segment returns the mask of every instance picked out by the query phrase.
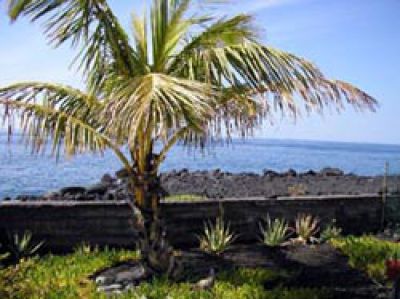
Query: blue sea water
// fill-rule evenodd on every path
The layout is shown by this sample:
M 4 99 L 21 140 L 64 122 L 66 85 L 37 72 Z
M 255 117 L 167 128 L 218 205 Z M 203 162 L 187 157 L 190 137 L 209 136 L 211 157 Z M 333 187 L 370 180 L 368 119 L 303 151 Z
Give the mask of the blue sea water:
M 350 172 L 360 175 L 379 175 L 383 173 L 385 161 L 390 163 L 390 174 L 400 174 L 400 145 L 365 144 L 290 140 L 249 139 L 250 140 L 235 140 L 231 145 L 221 144 L 207 150 L 203 153 L 180 146 L 174 147 L 162 167 L 162 171 L 186 168 L 193 170 L 207 170 L 219 168 L 223 170 L 235 173 L 244 172 L 253 172 L 260 173 L 265 169 L 272 169 L 278 171 L 284 171 L 291 168 L 297 171 L 317 170 L 329 166 L 341 168 L 346 172 Z M 87 185 L 98 182 L 104 173 L 112 173 L 121 168 L 121 165 L 111 152 L 107 152 L 103 155 L 82 155 L 69 160 L 63 159 L 57 162 L 48 154 L 32 156 L 27 148 L 15 137 L 10 145 L 7 141 L 7 136 L 0 134 L 0 198 L 8 196 L 12 197 L 22 194 L 38 195 L 53 190 L 72 185 Z

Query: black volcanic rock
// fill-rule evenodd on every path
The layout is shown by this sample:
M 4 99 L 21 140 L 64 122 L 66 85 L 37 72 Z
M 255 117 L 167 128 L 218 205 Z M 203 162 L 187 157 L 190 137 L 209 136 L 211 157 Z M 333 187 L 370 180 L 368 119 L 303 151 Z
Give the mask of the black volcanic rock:
M 86 188 L 86 193 L 89 194 L 97 194 L 104 195 L 107 191 L 110 185 L 111 184 L 102 183 L 98 183 L 100 184 L 97 184 L 90 186 Z
M 341 169 L 335 168 L 325 167 L 327 168 L 324 168 L 320 171 L 320 175 L 325 176 L 343 176 L 344 174 L 344 173 Z
M 183 194 L 196 195 L 211 198 L 221 198 L 264 197 L 270 199 L 288 195 L 297 187 L 303 190 L 308 195 L 378 194 L 382 192 L 383 176 L 377 176 L 372 177 L 352 175 L 345 175 L 342 170 L 335 168 L 325 168 L 321 172 L 309 171 L 300 174 L 291 170 L 281 173 L 271 170 L 265 170 L 262 175 L 254 173 L 240 173 L 232 174 L 221 170 L 205 171 L 189 171 L 188 169 L 176 170 L 161 174 L 160 179 L 161 185 L 167 195 Z M 127 180 L 123 178 L 118 179 L 106 174 L 99 183 L 88 187 L 70 187 L 64 188 L 57 192 L 49 193 L 40 198 L 47 200 L 126 200 L 132 196 L 128 188 Z M 387 191 L 391 194 L 398 194 L 400 190 L 400 175 L 392 175 L 387 178 Z M 20 196 L 15 199 L 24 201 L 38 199 L 38 197 Z
M 63 196 L 67 194 L 71 194 L 72 195 L 84 193 L 86 192 L 86 188 L 85 187 L 77 186 L 70 186 L 72 187 L 67 187 L 60 189 L 60 194 Z

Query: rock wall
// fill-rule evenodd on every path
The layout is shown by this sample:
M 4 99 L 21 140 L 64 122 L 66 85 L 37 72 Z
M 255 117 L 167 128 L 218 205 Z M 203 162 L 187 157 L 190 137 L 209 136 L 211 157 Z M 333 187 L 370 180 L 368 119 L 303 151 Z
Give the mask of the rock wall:
M 135 234 L 132 215 L 129 205 L 123 202 L 37 202 L 33 201 L 27 202 L 12 201 L 0 203 L 0 242 L 15 232 L 22 233 L 29 230 L 37 240 L 44 240 L 46 248 L 57 251 L 67 251 L 82 243 L 97 244 L 101 246 L 108 245 L 122 247 L 130 247 L 134 246 Z
M 259 232 L 258 223 L 269 214 L 272 218 L 279 217 L 292 221 L 298 213 L 306 213 L 321 217 L 322 225 L 336 219 L 337 225 L 343 228 L 345 233 L 359 233 L 375 231 L 379 229 L 381 220 L 382 208 L 382 198 L 374 195 L 364 195 L 362 196 L 344 196 L 279 198 L 275 200 L 267 200 L 260 198 L 229 199 L 209 201 L 181 202 L 170 202 L 162 204 L 162 213 L 168 228 L 168 234 L 173 244 L 179 246 L 192 246 L 197 244 L 195 234 L 201 233 L 204 221 L 208 219 L 213 219 L 220 214 L 221 206 L 226 220 L 230 222 L 233 230 L 240 234 L 241 241 L 248 242 L 257 240 Z M 135 245 L 136 234 L 134 228 L 135 220 L 129 205 L 125 202 L 111 201 L 73 202 L 32 201 L 24 202 L 16 201 L 0 202 L 0 229 L 3 240 L 7 233 L 31 231 L 37 239 L 45 240 L 47 248 L 56 251 L 63 251 L 68 250 L 83 242 L 102 246 L 131 247 Z

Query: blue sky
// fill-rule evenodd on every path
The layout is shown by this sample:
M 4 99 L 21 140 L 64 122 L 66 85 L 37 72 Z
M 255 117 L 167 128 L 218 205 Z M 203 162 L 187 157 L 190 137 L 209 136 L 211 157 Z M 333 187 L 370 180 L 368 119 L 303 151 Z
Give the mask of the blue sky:
M 378 99 L 380 107 L 376 114 L 368 113 L 362 114 L 354 111 L 351 107 L 340 114 L 328 111 L 323 117 L 314 115 L 302 118 L 295 123 L 286 119 L 275 119 L 275 126 L 267 126 L 256 134 L 261 137 L 292 139 L 306 139 L 400 144 L 400 98 L 398 89 L 400 88 L 400 32 L 400 0 L 337 0 L 333 1 L 317 0 L 236 0 L 236 4 L 228 5 L 229 13 L 248 12 L 255 14 L 258 27 L 262 29 L 261 35 L 265 43 L 307 58 L 319 66 L 323 72 L 330 77 L 344 80 L 353 83 Z M 5 0 L 0 0 L 1 9 L 0 22 L 0 86 L 21 80 L 54 81 L 81 87 L 79 76 L 69 65 L 75 54 L 67 47 L 55 50 L 48 46 L 41 33 L 39 24 L 33 25 L 22 19 L 11 26 L 5 14 Z M 124 26 L 129 27 L 129 14 L 134 10 L 140 12 L 143 6 L 142 0 L 112 0 L 111 4 Z M 221 14 L 227 12 L 227 8 L 219 10 Z

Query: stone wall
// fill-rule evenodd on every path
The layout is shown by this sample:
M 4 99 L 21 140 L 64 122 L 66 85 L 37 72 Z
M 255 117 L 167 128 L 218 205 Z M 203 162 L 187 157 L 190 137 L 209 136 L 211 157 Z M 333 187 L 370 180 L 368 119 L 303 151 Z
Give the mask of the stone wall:
M 120 202 L 38 202 L 31 201 L 27 202 L 15 202 L 11 201 L 0 203 L 0 229 L 1 239 L 7 238 L 11 233 L 18 232 L 30 231 L 37 240 L 45 240 L 46 248 L 57 251 L 62 251 L 69 250 L 79 244 L 84 243 L 97 244 L 101 246 L 108 245 L 122 247 L 134 247 L 135 232 L 133 228 L 133 220 L 130 207 L 126 203 Z
M 274 200 L 266 200 L 262 198 L 229 199 L 186 202 L 170 202 L 162 204 L 162 213 L 168 228 L 168 234 L 174 245 L 196 245 L 196 235 L 202 231 L 204 221 L 218 216 L 222 208 L 225 219 L 231 223 L 232 229 L 240 234 L 240 239 L 245 242 L 256 241 L 259 232 L 258 223 L 269 214 L 272 218 L 279 217 L 292 221 L 298 213 L 305 213 L 319 216 L 323 224 L 328 223 L 336 218 L 337 225 L 343 228 L 345 233 L 360 233 L 379 230 L 382 211 L 382 200 L 380 196 L 364 195 L 362 196 L 344 196 L 281 198 Z M 80 243 L 85 242 L 102 246 L 133 247 L 135 242 L 134 218 L 129 205 L 123 202 L 106 202 L 102 201 L 86 202 L 22 202 L 11 201 L 0 203 L 0 230 L 3 236 L 8 232 L 22 232 L 27 230 L 31 231 L 36 238 L 45 240 L 48 249 L 57 250 L 68 250 Z

